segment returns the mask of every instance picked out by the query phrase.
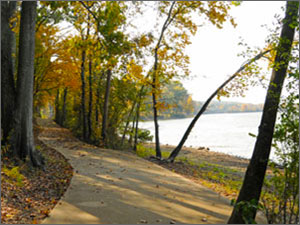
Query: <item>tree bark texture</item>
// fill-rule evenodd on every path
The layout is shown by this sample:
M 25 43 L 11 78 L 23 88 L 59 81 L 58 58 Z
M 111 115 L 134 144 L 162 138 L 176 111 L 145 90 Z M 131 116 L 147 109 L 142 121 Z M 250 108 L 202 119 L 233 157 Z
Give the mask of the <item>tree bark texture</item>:
M 61 126 L 64 126 L 65 125 L 66 115 L 66 108 L 67 100 L 68 88 L 64 88 L 63 97 L 62 113 L 61 118 Z
M 161 157 L 160 143 L 159 138 L 159 128 L 158 119 L 157 106 L 156 93 L 155 95 L 156 88 L 155 84 L 156 80 L 156 76 L 154 73 L 153 78 L 153 83 L 152 87 L 153 91 L 152 91 L 153 109 L 154 122 L 155 128 L 155 143 L 156 157 L 160 159 Z
M 174 150 L 171 153 L 168 159 L 169 162 L 173 162 L 179 153 L 188 137 L 193 128 L 197 121 L 200 117 L 206 110 L 208 106 L 212 100 L 218 93 L 220 91 L 231 81 L 242 71 L 249 65 L 255 61 L 259 59 L 269 52 L 271 51 L 269 50 L 267 50 L 259 54 L 253 58 L 244 63 L 237 71 L 222 84 L 217 88 L 215 92 L 212 93 L 212 94 L 206 101 L 199 111 L 190 124 L 181 140 Z
M 25 160 L 28 155 L 32 164 L 34 167 L 41 167 L 43 164 L 43 158 L 40 153 L 35 150 L 33 132 L 33 125 L 32 121 L 33 117 L 33 89 L 34 67 L 35 34 L 35 28 L 36 12 L 37 2 L 31 1 L 27 2 L 23 0 L 22 5 L 20 27 L 19 50 L 18 70 L 17 81 L 17 104 L 14 116 L 15 125 L 14 136 L 12 145 L 16 154 L 20 159 Z
M 105 94 L 103 110 L 102 127 L 102 139 L 103 141 L 105 146 L 107 146 L 107 124 L 108 116 L 109 98 L 110 91 L 111 79 L 111 70 L 109 69 L 108 68 L 107 73 L 106 87 Z
M 254 205 L 258 203 L 260 196 L 267 167 L 271 146 L 278 107 L 282 88 L 286 74 L 295 30 L 294 24 L 298 19 L 298 14 L 299 2 L 288 1 L 287 4 L 285 16 L 279 42 L 275 59 L 276 68 L 273 69 L 271 78 L 266 97 L 261 122 L 259 127 L 259 131 L 252 156 L 244 178 L 243 184 L 233 211 L 228 223 L 233 224 L 239 223 L 239 224 L 254 220 L 256 215 L 256 208 L 254 207 L 250 210 L 248 209 L 246 214 L 244 207 L 237 207 L 242 203 L 253 201 Z
M 60 91 L 58 88 L 57 91 L 55 101 L 55 119 L 54 119 L 57 124 L 60 124 L 60 119 L 61 115 L 60 111 L 59 102 Z
M 93 99 L 92 92 L 92 61 L 90 57 L 89 62 L 89 97 L 88 118 L 87 117 L 88 121 L 87 120 L 88 124 L 88 140 L 90 140 L 92 133 L 92 124 L 91 120 L 92 114 L 92 103 Z
M 82 56 L 81 73 L 81 84 L 82 82 L 81 89 L 82 94 L 81 97 L 81 105 L 82 127 L 83 131 L 82 129 L 83 134 L 82 135 L 84 140 L 87 140 L 87 119 L 85 105 L 85 85 L 86 87 L 85 78 L 85 69 L 86 51 L 84 50 L 82 50 Z
M 12 54 L 14 45 L 15 36 L 13 32 L 10 27 L 10 19 L 13 15 L 16 9 L 16 2 L 10 1 L 11 2 L 3 1 L 1 4 L 1 127 L 3 132 L 2 136 L 3 140 L 2 144 L 7 143 L 7 139 L 12 128 L 13 121 L 12 120 L 12 116 L 14 109 L 16 98 L 14 78 L 14 63 Z

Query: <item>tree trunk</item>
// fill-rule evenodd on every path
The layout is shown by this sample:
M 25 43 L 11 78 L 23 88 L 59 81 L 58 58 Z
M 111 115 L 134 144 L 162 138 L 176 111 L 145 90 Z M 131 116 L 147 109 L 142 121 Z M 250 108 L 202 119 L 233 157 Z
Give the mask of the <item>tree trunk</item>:
M 15 126 L 14 135 L 12 144 L 14 151 L 20 159 L 25 160 L 28 155 L 32 164 L 34 167 L 40 167 L 44 164 L 42 155 L 35 150 L 33 132 L 33 126 L 32 122 L 33 112 L 33 88 L 34 66 L 35 35 L 35 28 L 36 12 L 37 2 L 31 1 L 27 2 L 23 0 L 22 5 L 20 27 L 18 72 L 17 89 L 17 105 L 14 117 Z
M 133 120 L 132 123 L 132 125 L 129 138 L 128 142 L 130 146 L 132 146 L 133 134 L 135 127 L 135 122 L 137 121 Z
M 259 59 L 269 52 L 271 51 L 269 50 L 267 50 L 259 54 L 253 58 L 244 63 L 238 70 L 221 85 L 216 89 L 216 90 L 206 101 L 192 121 L 186 131 L 180 142 L 177 146 L 171 153 L 168 159 L 169 162 L 174 162 L 175 159 L 179 153 L 188 137 L 193 128 L 197 121 L 200 117 L 205 111 L 211 101 L 218 93 L 221 90 L 232 80 L 242 71 L 249 65 L 255 61 Z
M 108 116 L 109 98 L 110 91 L 111 77 L 111 71 L 109 68 L 107 71 L 107 78 L 105 94 L 104 105 L 103 110 L 102 127 L 102 139 L 104 143 L 105 146 L 107 146 L 106 140 L 107 138 L 107 122 Z
M 93 99 L 92 92 L 92 61 L 90 57 L 89 62 L 89 104 L 88 119 L 87 117 L 88 121 L 87 120 L 88 124 L 88 139 L 89 141 L 92 134 L 92 124 L 91 120 L 92 114 L 92 103 Z
M 125 136 L 127 132 L 128 127 L 130 122 L 130 119 L 134 110 L 136 103 L 136 101 L 132 106 L 127 118 L 126 124 L 124 130 L 122 137 L 121 143 L 121 147 L 122 147 L 124 142 Z
M 12 55 L 14 44 L 15 36 L 13 32 L 10 27 L 10 19 L 13 15 L 16 9 L 16 2 L 10 1 L 11 2 L 3 1 L 1 4 L 1 127 L 3 132 L 2 137 L 2 144 L 7 143 L 7 139 L 12 128 L 13 121 L 12 120 L 12 115 L 14 110 L 16 98 L 14 78 L 14 63 Z
M 157 78 L 158 62 L 158 51 L 160 47 L 162 39 L 163 39 L 164 33 L 174 18 L 175 17 L 171 17 L 172 12 L 176 1 L 173 1 L 169 9 L 167 18 L 166 19 L 162 27 L 161 33 L 155 48 L 154 51 L 154 65 L 152 83 L 152 93 L 153 107 L 153 111 L 155 130 L 155 143 L 156 149 L 155 147 L 156 153 L 156 157 L 161 160 L 161 153 L 159 139 L 159 128 L 157 110 L 156 90 L 156 84 L 158 77 Z
M 158 121 L 157 108 L 156 93 L 155 95 L 156 88 L 155 84 L 156 80 L 156 71 L 153 76 L 152 92 L 153 108 L 154 123 L 155 127 L 155 143 L 156 149 L 155 147 L 156 153 L 156 157 L 160 159 L 161 159 L 161 154 L 159 138 L 159 128 Z
M 81 81 L 82 85 L 81 87 L 82 91 L 81 100 L 81 106 L 82 124 L 82 129 L 83 134 L 82 135 L 84 140 L 87 140 L 87 121 L 85 105 L 85 70 L 85 64 L 86 52 L 84 49 L 82 52 L 82 56 L 81 73 Z
M 61 126 L 64 126 L 65 125 L 66 115 L 66 102 L 68 90 L 68 88 L 64 88 L 63 101 L 62 111 L 61 120 Z
M 60 115 L 59 102 L 59 98 L 60 92 L 58 88 L 57 91 L 57 92 L 55 100 L 55 122 L 58 124 L 60 124 Z
M 257 208 L 253 207 L 247 209 L 239 205 L 246 203 L 252 202 L 252 204 L 257 205 L 259 200 L 270 153 L 277 111 L 280 99 L 281 92 L 287 69 L 295 30 L 294 24 L 297 23 L 298 15 L 299 2 L 288 1 L 287 4 L 285 18 L 283 21 L 283 25 L 275 59 L 276 68 L 273 69 L 271 78 L 264 106 L 261 122 L 259 127 L 259 131 L 255 145 L 253 154 L 246 172 L 242 187 L 239 194 L 236 204 L 228 223 L 233 224 L 239 223 L 239 224 L 253 221 L 255 219 Z
M 138 138 L 138 129 L 140 113 L 140 106 L 142 101 L 142 97 L 144 93 L 143 93 L 145 86 L 146 85 L 143 85 L 140 90 L 139 94 L 138 99 L 136 110 L 136 121 L 135 132 L 134 143 L 133 150 L 135 151 L 137 150 Z

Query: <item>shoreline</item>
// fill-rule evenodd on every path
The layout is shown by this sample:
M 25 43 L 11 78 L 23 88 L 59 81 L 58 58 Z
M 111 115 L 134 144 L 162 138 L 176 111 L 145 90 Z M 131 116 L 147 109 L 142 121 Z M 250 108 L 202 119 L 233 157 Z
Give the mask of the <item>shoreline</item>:
M 246 169 L 249 163 L 250 159 L 245 158 L 224 153 L 220 152 L 214 151 L 206 147 L 199 147 L 197 148 L 184 146 L 177 157 L 175 158 L 186 158 L 195 162 L 199 162 L 211 164 L 217 164 L 227 166 L 234 168 L 241 168 L 242 170 Z M 170 152 L 177 146 L 166 144 L 162 144 L 160 145 L 162 153 L 163 152 Z M 149 143 L 143 143 L 143 146 L 150 148 L 155 149 L 155 143 L 151 142 Z
M 241 112 L 237 111 L 238 112 L 204 112 L 203 115 L 216 114 L 233 114 L 250 113 L 254 113 L 263 112 L 261 111 L 245 111 Z M 194 115 L 185 117 L 175 118 L 177 117 L 164 118 L 160 118 L 160 116 L 157 118 L 160 120 L 169 120 L 186 119 L 190 119 L 195 117 L 196 115 L 196 114 Z M 149 119 L 142 119 L 141 117 L 141 122 L 148 122 L 152 121 L 153 123 L 153 119 L 152 117 Z

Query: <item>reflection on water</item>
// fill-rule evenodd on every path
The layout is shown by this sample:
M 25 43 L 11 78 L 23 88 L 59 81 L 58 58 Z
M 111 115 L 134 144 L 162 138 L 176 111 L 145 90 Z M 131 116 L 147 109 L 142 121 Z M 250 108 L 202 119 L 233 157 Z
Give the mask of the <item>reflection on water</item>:
M 251 158 L 256 138 L 249 136 L 249 132 L 257 135 L 262 112 L 252 112 L 250 113 L 233 113 L 211 114 L 205 114 L 200 117 L 189 136 L 184 146 L 198 147 L 203 146 L 208 147 L 213 151 L 222 152 L 247 158 Z M 160 142 L 163 144 L 177 145 L 181 139 L 192 119 L 193 118 L 188 118 L 182 119 L 163 120 L 159 121 Z M 139 123 L 141 128 L 149 129 L 154 136 L 154 125 L 153 121 Z M 271 152 L 271 158 L 273 158 L 273 154 Z

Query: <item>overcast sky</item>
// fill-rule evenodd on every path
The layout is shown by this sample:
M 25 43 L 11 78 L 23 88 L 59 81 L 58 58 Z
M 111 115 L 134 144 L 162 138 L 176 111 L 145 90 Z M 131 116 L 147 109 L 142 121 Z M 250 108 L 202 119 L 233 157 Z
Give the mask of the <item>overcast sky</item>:
M 190 69 L 192 74 L 197 76 L 194 79 L 183 81 L 185 87 L 193 97 L 194 100 L 206 100 L 211 94 L 227 77 L 235 72 L 241 65 L 246 60 L 241 57 L 238 57 L 237 54 L 242 52 L 243 48 L 238 45 L 239 41 L 241 36 L 249 46 L 264 46 L 264 42 L 268 34 L 268 30 L 260 25 L 266 24 L 271 28 L 274 21 L 274 15 L 277 14 L 283 15 L 284 11 L 280 8 L 285 5 L 285 1 L 245 1 L 238 7 L 233 7 L 230 12 L 238 25 L 235 29 L 228 22 L 223 29 L 218 29 L 209 24 L 200 28 L 195 36 L 191 40 L 192 44 L 186 50 L 191 60 Z M 266 90 L 261 87 L 255 87 L 246 92 L 246 97 L 234 98 L 222 98 L 222 101 L 234 101 L 250 103 L 263 103 L 265 99 Z
M 219 29 L 207 22 L 205 26 L 199 28 L 197 34 L 191 38 L 192 44 L 185 49 L 190 58 L 190 68 L 193 79 L 181 80 L 184 86 L 192 96 L 194 100 L 205 101 L 216 89 L 222 83 L 239 68 L 246 59 L 236 56 L 245 49 L 237 44 L 240 42 L 240 37 L 251 47 L 257 46 L 262 48 L 269 33 L 266 28 L 261 26 L 266 24 L 270 28 L 275 26 L 271 24 L 276 21 L 274 17 L 276 13 L 283 16 L 284 12 L 281 8 L 287 3 L 284 1 L 243 1 L 241 5 L 237 7 L 232 7 L 229 14 L 234 17 L 238 27 L 234 28 L 228 21 L 224 26 L 223 29 Z M 246 93 L 246 97 L 230 98 L 221 97 L 221 101 L 234 101 L 248 103 L 264 103 L 266 90 L 261 87 L 252 87 Z M 158 15 L 150 8 L 141 16 L 133 18 L 132 24 L 136 24 L 139 32 L 146 32 L 152 30 Z M 66 27 L 68 23 L 62 23 L 62 27 Z M 68 31 L 75 32 L 72 28 Z M 153 5 L 149 1 L 148 4 Z M 161 18 L 163 22 L 165 18 Z

